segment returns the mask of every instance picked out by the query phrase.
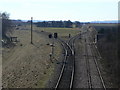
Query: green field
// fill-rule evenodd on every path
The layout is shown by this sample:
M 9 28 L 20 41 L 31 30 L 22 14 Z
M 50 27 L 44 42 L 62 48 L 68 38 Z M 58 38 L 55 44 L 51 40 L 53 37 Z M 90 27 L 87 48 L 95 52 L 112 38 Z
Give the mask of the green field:
M 81 31 L 79 29 L 73 28 L 39 28 L 42 30 L 48 32 L 54 33 L 58 33 L 59 36 L 63 37 L 64 36 L 68 36 L 70 34 L 73 36 L 79 33 Z
M 79 33 L 80 32 L 80 28 L 59 28 L 47 27 L 43 28 L 45 27 L 36 27 L 34 24 L 33 29 L 33 30 L 42 31 L 53 33 L 59 33 L 57 34 L 61 37 L 65 37 L 69 35 L 70 33 L 72 37 L 73 36 Z M 25 27 L 30 29 L 30 26 L 27 26 Z

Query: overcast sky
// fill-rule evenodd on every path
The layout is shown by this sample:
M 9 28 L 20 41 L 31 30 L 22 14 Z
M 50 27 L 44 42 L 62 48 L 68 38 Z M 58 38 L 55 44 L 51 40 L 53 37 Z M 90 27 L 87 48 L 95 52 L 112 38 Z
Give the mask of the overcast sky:
M 80 21 L 94 21 L 113 20 L 117 20 L 118 18 L 118 1 L 120 0 L 0 0 L 0 12 L 4 12 L 5 11 L 9 13 L 10 13 L 10 18 L 12 19 L 16 19 L 29 20 L 31 16 L 32 17 L 36 20 L 63 20 Z

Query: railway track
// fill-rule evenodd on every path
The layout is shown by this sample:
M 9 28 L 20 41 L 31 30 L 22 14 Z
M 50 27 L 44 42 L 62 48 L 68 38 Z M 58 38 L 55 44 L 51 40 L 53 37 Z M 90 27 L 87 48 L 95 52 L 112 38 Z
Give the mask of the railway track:
M 106 90 L 106 88 L 102 75 L 100 70 L 99 67 L 97 60 L 97 57 L 95 55 L 94 60 L 97 70 L 98 74 L 101 81 L 102 86 L 104 90 Z M 92 48 L 91 52 L 94 53 L 95 52 Z M 93 48 L 96 48 L 92 46 L 90 46 Z
M 76 35 L 76 36 L 71 38 L 67 43 L 60 39 L 59 40 L 59 41 L 62 45 L 65 52 L 65 55 L 61 71 L 59 77 L 55 86 L 55 90 L 56 90 L 60 88 L 64 88 L 71 89 L 73 88 L 73 84 L 75 71 L 75 56 L 74 43 L 75 39 L 79 37 L 81 35 Z M 88 47 L 86 43 L 85 45 L 85 49 L 86 57 L 85 55 L 86 64 L 87 74 L 88 82 L 87 80 L 88 84 L 88 88 L 91 90 L 95 89 L 94 88 L 93 86 L 94 86 L 92 81 L 93 81 L 91 77 L 91 72 L 89 58 L 88 51 Z M 93 59 L 93 60 L 95 64 L 97 71 L 98 74 L 101 81 L 102 88 L 104 88 L 101 90 L 106 90 L 106 88 L 103 78 L 101 74 L 101 72 L 98 65 L 97 61 L 97 57 L 99 53 L 96 49 L 96 46 L 94 45 L 89 46 L 91 47 L 91 52 L 93 56 L 94 54 Z M 89 41 L 92 42 L 92 40 L 93 39 L 89 38 Z M 84 35 L 86 34 L 85 32 Z M 89 36 L 90 38 L 90 35 Z
M 69 43 L 67 43 L 60 39 L 59 40 L 62 44 L 62 45 L 66 52 L 65 55 L 64 61 L 61 72 L 59 76 L 58 80 L 56 84 L 55 89 L 63 88 L 72 89 L 74 79 L 75 65 L 75 60 L 74 45 L 74 41 L 76 37 L 71 38 L 68 42 Z
M 95 62 L 95 67 L 96 67 L 99 78 L 100 82 L 101 80 L 101 85 L 102 87 L 100 88 L 104 88 L 101 90 L 106 90 L 106 88 L 102 75 L 100 70 L 99 67 L 97 60 L 97 56 L 99 56 L 98 50 L 95 49 L 97 49 L 95 45 L 95 44 L 91 45 L 90 46 L 91 49 L 90 50 L 92 54 L 93 56 L 94 54 L 93 58 L 94 64 Z M 93 84 L 92 81 L 90 69 L 90 65 L 89 61 L 87 57 L 88 57 L 88 51 L 87 53 L 88 48 L 87 50 L 87 43 L 86 45 L 86 51 L 85 49 L 86 53 L 86 57 L 87 55 L 86 59 L 87 71 L 89 80 L 88 78 L 88 82 L 89 88 L 91 90 L 94 90 L 94 88 L 92 84 Z M 89 37 L 89 41 L 92 42 L 92 38 L 90 38 Z M 88 36 L 90 37 L 90 35 Z M 100 57 L 101 57 L 101 56 L 100 55 Z
M 73 84 L 74 72 L 74 49 L 70 48 L 72 47 L 70 46 L 74 44 L 69 45 L 70 43 L 69 42 L 67 43 L 61 39 L 58 38 L 58 40 L 61 44 L 63 47 L 65 53 L 63 62 L 60 74 L 58 78 L 57 82 L 55 86 L 55 90 L 59 89 L 60 88 L 64 88 L 71 89 Z M 47 35 L 50 34 L 45 32 L 46 36 Z M 40 32 L 35 31 L 38 33 Z M 73 43 L 72 41 L 71 43 Z
M 63 42 L 65 41 L 60 40 L 61 43 L 62 41 L 62 46 L 63 46 L 66 52 L 65 54 L 65 58 L 61 72 L 59 78 L 55 87 L 55 89 L 64 88 L 72 89 L 73 85 L 75 70 L 75 53 L 74 46 L 74 42 L 77 37 L 79 37 L 79 35 L 76 36 L 70 39 L 68 43 Z M 94 89 L 93 81 L 91 77 L 92 77 L 91 74 L 90 63 L 88 52 L 88 48 L 87 44 L 85 44 L 85 48 L 86 58 L 85 56 L 86 64 L 87 74 L 88 82 L 87 80 L 88 84 L 88 88 L 91 90 L 95 90 Z M 95 58 L 92 58 L 95 60 L 93 60 L 96 66 L 98 74 L 100 78 L 102 86 L 103 86 L 103 90 L 106 90 L 106 88 L 104 84 L 104 82 L 102 78 L 102 76 L 100 72 L 100 70 L 98 66 L 97 61 L 96 62 Z M 91 51 L 93 54 L 92 50 Z
M 96 55 L 92 58 L 94 58 L 94 60 L 97 70 L 98 74 L 100 78 L 103 89 L 106 90 L 106 87 L 101 73 L 97 60 L 97 56 L 101 57 L 94 43 L 93 45 L 91 45 L 92 50 L 91 48 L 91 50 L 92 54 Z

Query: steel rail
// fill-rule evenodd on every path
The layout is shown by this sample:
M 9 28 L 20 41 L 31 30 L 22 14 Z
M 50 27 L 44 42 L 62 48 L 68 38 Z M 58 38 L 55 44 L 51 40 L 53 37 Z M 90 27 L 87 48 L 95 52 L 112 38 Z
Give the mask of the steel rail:
M 98 72 L 98 75 L 99 75 L 102 85 L 103 86 L 104 90 L 106 90 L 106 87 L 104 82 L 104 80 L 102 76 L 101 72 L 98 64 L 98 66 L 97 57 L 96 56 L 94 57 L 94 61 Z M 95 46 L 94 42 L 93 45 L 91 46 L 92 49 L 91 49 L 91 51 L 94 54 L 96 52 L 96 54 L 98 54 L 99 57 L 101 58 L 101 56 L 97 48 L 96 48 L 97 46 Z M 89 35 L 90 38 L 89 39 L 92 42 L 92 37 L 90 37 L 90 34 Z M 94 48 L 94 51 L 93 51 Z M 95 49 L 96 49 L 96 50 Z M 94 53 L 93 52 L 94 52 Z
M 55 87 L 55 90 L 57 89 L 60 82 L 61 78 L 62 77 L 65 66 L 65 64 L 67 57 L 67 50 L 62 42 L 59 40 L 59 41 L 63 47 L 65 51 L 64 63 L 63 64 L 59 77 L 57 83 Z
M 99 67 L 98 63 L 96 58 L 97 58 L 95 55 L 94 60 L 95 64 L 100 78 L 102 85 L 104 89 L 105 90 L 106 90 L 106 88 L 102 75 L 100 70 Z M 93 49 L 91 49 L 92 54 L 94 52 Z M 96 47 L 91 46 L 93 47 L 91 48 L 95 48 Z
M 62 44 L 62 45 L 66 51 L 65 55 L 64 62 L 66 62 L 68 53 L 68 48 L 72 54 L 73 56 L 73 51 L 69 44 L 64 42 L 63 40 L 59 39 L 59 40 Z M 66 64 L 64 63 L 62 67 L 62 69 L 58 79 L 57 83 L 55 87 L 55 90 L 59 88 L 59 85 L 63 76 L 65 67 Z M 70 86 L 69 85 L 70 90 L 72 86 L 71 85 L 72 82 L 71 81 L 73 78 L 72 79 L 73 74 L 71 74 Z M 73 66 L 72 67 L 73 69 Z

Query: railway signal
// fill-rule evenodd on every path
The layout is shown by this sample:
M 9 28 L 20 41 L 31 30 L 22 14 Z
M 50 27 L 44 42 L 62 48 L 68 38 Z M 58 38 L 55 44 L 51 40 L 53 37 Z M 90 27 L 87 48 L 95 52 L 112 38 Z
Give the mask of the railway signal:
M 54 33 L 54 38 L 57 38 L 58 36 L 58 34 L 56 33 Z
M 51 38 L 52 38 L 52 34 L 49 34 L 48 37 Z
M 69 34 L 69 39 L 71 36 L 71 34 Z

